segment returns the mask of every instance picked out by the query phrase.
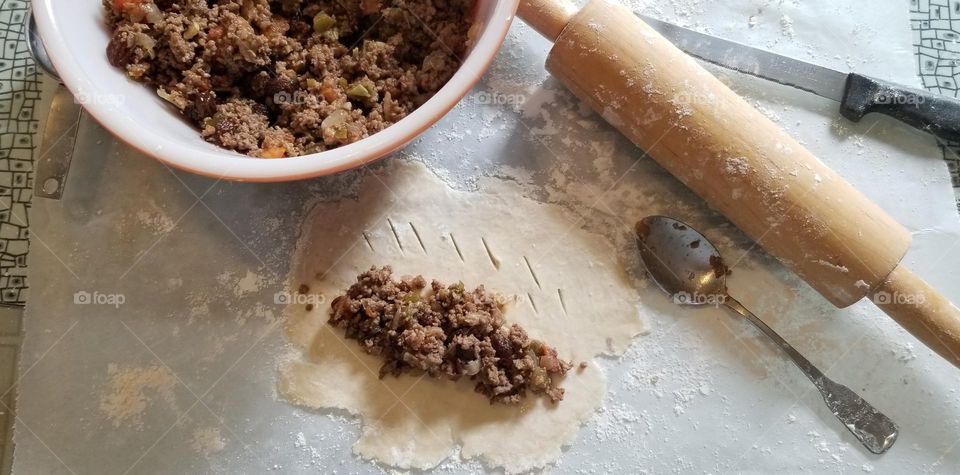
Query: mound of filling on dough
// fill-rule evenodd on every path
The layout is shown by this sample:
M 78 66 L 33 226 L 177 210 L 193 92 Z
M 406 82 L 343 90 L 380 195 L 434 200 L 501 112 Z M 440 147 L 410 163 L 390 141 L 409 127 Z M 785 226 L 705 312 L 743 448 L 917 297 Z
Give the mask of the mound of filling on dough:
M 385 363 L 380 369 L 380 377 L 411 372 L 422 372 L 436 378 L 458 379 L 466 377 L 476 382 L 475 390 L 495 402 L 513 404 L 521 401 L 528 391 L 547 396 L 555 403 L 563 399 L 564 390 L 556 385 L 555 379 L 564 375 L 572 365 L 558 358 L 556 351 L 542 342 L 530 339 L 523 328 L 515 324 L 507 326 L 503 318 L 504 302 L 500 296 L 487 292 L 482 286 L 468 291 L 461 282 L 448 286 L 434 280 L 429 286 L 422 276 L 393 279 L 391 267 L 375 268 L 358 276 L 357 283 L 332 302 L 329 324 L 345 329 L 347 338 L 356 339 L 367 353 L 381 356 Z
M 204 139 L 225 148 L 258 157 L 277 158 L 319 152 L 353 142 L 387 128 L 424 103 L 452 77 L 466 52 L 470 30 L 469 13 L 475 0 L 103 0 L 112 37 L 107 48 L 108 60 L 130 77 L 156 87 L 157 93 L 199 128 Z

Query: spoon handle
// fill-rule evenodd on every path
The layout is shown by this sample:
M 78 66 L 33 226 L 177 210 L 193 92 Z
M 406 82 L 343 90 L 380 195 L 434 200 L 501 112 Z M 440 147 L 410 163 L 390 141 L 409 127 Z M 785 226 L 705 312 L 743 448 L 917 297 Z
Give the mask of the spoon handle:
M 873 453 L 881 454 L 892 446 L 898 435 L 898 427 L 892 420 L 875 408 L 849 388 L 833 381 L 827 377 L 783 338 L 739 302 L 731 297 L 727 297 L 725 303 L 727 307 L 745 317 L 779 346 L 809 378 L 820 392 L 829 409 L 862 444 Z

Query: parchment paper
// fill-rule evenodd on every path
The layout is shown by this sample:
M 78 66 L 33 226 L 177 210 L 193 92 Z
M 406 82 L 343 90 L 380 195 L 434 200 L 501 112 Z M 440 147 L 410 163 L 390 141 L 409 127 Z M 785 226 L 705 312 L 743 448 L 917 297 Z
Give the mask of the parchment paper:
M 276 298 L 308 202 L 350 195 L 362 171 L 302 183 L 263 185 L 224 183 L 173 171 L 117 143 L 90 121 L 84 122 L 65 200 L 34 203 L 30 293 L 19 390 L 15 469 L 19 473 L 260 473 L 374 472 L 383 469 L 360 461 L 349 452 L 358 426 L 344 415 L 304 411 L 277 400 L 275 385 L 277 358 L 285 352 Z M 629 224 L 650 213 L 669 213 L 705 229 L 735 266 L 730 290 L 835 379 L 855 389 L 899 423 L 902 431 L 896 446 L 882 458 L 868 454 L 828 412 L 807 380 L 746 324 L 718 309 L 680 310 L 651 286 L 642 295 L 652 328 L 620 361 L 603 361 L 611 381 L 606 405 L 558 462 L 558 472 L 801 472 L 952 473 L 960 463 L 960 379 L 957 370 L 931 353 L 866 301 L 840 312 L 773 261 L 619 135 L 585 110 L 541 69 L 548 43 L 518 21 L 484 82 L 448 116 L 401 155 L 422 159 L 455 187 L 470 189 L 477 174 L 503 176 L 526 185 L 531 196 L 564 204 L 582 217 L 582 225 L 605 232 L 621 249 L 627 270 L 642 275 L 630 250 Z M 724 78 L 914 232 L 908 264 L 955 301 L 960 299 L 960 281 L 952 277 L 960 261 L 960 227 L 945 166 L 931 139 L 883 118 L 852 124 L 839 120 L 835 103 L 746 77 L 723 73 Z M 906 4 L 898 2 L 812 1 L 798 2 L 674 0 L 643 12 L 826 64 L 916 85 Z M 102 402 L 116 392 L 117 374 L 164 375 L 120 388 L 133 414 L 120 418 Z M 480 471 L 482 466 L 449 461 L 445 470 Z

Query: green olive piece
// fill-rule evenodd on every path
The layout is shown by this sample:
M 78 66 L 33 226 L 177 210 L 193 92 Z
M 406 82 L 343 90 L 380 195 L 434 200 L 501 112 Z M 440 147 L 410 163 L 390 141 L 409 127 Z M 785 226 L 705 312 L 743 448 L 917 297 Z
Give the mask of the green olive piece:
M 183 39 L 190 40 L 197 36 L 200 32 L 200 26 L 195 22 L 193 22 L 188 25 L 183 34 Z
M 314 31 L 317 33 L 321 33 L 325 32 L 335 25 L 336 21 L 333 17 L 323 12 L 321 12 L 314 16 L 313 23 Z
M 352 99 L 359 100 L 366 100 L 371 98 L 371 92 L 362 84 L 357 83 L 350 87 L 346 92 L 347 96 Z
M 376 84 L 366 76 L 361 79 L 358 83 L 364 86 L 371 95 L 372 96 L 376 96 Z

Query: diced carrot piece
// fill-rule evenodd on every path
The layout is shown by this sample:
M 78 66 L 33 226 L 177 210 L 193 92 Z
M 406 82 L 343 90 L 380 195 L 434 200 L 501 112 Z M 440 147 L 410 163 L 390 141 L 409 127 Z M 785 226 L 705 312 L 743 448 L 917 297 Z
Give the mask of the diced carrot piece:
M 113 8 L 115 12 L 120 12 L 124 10 L 128 5 L 138 4 L 143 3 L 143 0 L 113 0 Z
M 218 40 L 222 36 L 224 32 L 223 28 L 219 26 L 214 27 L 210 28 L 207 34 L 207 38 L 214 41 Z

